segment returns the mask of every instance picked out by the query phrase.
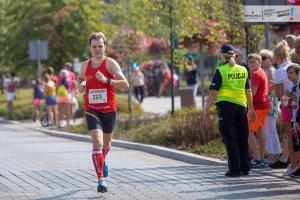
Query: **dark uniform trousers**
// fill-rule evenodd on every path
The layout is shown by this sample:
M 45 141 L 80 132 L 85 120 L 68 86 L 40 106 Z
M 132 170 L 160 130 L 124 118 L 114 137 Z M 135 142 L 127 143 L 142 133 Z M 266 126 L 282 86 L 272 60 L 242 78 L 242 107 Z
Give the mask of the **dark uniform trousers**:
M 250 171 L 250 159 L 248 143 L 248 138 L 249 132 L 248 127 L 247 112 L 247 108 L 237 104 L 225 101 L 217 102 L 218 113 L 219 117 L 219 130 L 221 134 L 224 144 L 225 144 L 228 156 L 228 164 L 230 172 L 233 173 L 247 172 Z

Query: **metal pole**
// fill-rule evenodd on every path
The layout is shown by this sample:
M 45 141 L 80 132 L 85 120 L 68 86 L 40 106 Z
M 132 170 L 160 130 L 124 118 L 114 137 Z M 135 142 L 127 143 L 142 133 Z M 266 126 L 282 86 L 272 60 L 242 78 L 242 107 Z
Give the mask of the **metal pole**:
M 173 32 L 173 0 L 171 0 L 170 5 L 169 13 L 170 15 L 170 34 L 171 50 L 170 56 L 171 56 L 171 88 L 171 115 L 175 114 L 174 113 L 174 84 L 173 86 L 174 79 L 173 74 L 174 76 L 174 49 Z
M 128 46 L 125 51 L 125 49 L 122 50 L 126 52 L 127 52 L 125 57 L 126 61 L 125 61 L 127 65 L 128 75 L 128 82 L 130 83 L 131 77 L 131 73 L 130 60 L 128 52 Z M 131 117 L 132 111 L 131 100 L 132 102 L 131 96 L 132 98 L 132 86 L 133 85 L 129 84 L 128 99 L 128 110 L 130 114 L 130 118 Z M 124 27 L 127 27 L 128 21 L 128 0 L 126 0 L 126 18 L 127 16 L 126 22 L 126 26 Z
M 37 40 L 37 44 L 36 47 L 37 53 L 36 51 L 37 55 L 36 53 L 37 57 L 37 65 L 38 69 L 37 78 L 40 79 L 41 77 L 41 65 L 40 50 L 40 40 Z
M 270 47 L 270 38 L 269 27 L 269 23 L 267 22 L 264 23 L 264 27 L 265 43 L 265 49 L 269 49 Z M 268 0 L 264 0 L 264 5 L 268 5 L 269 4 Z
M 205 82 L 204 77 L 205 79 L 204 72 L 204 58 L 202 46 L 199 42 L 199 67 L 200 71 L 201 87 L 201 95 L 202 101 L 201 99 L 202 104 L 202 108 L 204 108 L 205 104 Z
M 249 47 L 249 35 L 248 26 L 244 23 L 245 34 L 245 38 L 246 42 L 245 40 L 246 44 L 246 55 L 250 54 L 248 53 L 250 52 Z M 246 61 L 247 60 L 247 56 L 246 57 Z

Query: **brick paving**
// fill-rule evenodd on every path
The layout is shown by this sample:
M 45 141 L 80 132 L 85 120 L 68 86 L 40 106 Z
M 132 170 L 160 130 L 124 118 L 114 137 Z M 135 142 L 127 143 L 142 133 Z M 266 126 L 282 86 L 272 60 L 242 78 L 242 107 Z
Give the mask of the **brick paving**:
M 18 200 L 29 199 L 43 200 L 62 199 L 126 199 L 141 199 L 145 200 L 152 199 L 161 200 L 173 199 L 202 199 L 206 200 L 219 199 L 300 199 L 300 179 L 287 178 L 282 176 L 282 170 L 261 169 L 252 171 L 249 177 L 229 178 L 224 178 L 225 166 L 194 165 L 142 152 L 114 147 L 108 155 L 107 159 L 110 169 L 110 173 L 107 182 L 110 192 L 103 194 L 96 193 L 96 178 L 91 159 L 91 145 L 87 142 L 74 141 L 67 139 L 51 137 L 39 132 L 33 131 L 20 126 L 0 122 L 0 200 L 14 199 Z

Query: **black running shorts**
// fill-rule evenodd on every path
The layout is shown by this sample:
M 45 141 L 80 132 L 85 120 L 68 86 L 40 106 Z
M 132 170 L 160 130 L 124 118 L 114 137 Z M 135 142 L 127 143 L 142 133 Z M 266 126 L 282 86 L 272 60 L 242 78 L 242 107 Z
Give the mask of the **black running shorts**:
M 92 110 L 87 110 L 89 111 L 85 111 L 85 115 L 87 124 L 89 131 L 93 130 L 94 129 L 100 129 L 104 132 L 102 133 L 112 133 L 114 129 L 116 117 L 116 112 L 103 113 Z

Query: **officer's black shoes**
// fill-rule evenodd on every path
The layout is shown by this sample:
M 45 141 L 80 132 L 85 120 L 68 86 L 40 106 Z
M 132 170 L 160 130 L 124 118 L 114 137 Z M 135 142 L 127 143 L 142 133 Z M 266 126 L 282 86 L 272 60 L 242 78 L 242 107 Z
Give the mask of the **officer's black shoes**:
M 249 176 L 249 171 L 241 172 L 237 173 L 233 173 L 228 170 L 225 174 L 226 177 L 236 177 L 245 176 Z
M 244 171 L 246 172 L 242 172 L 242 176 L 249 176 L 249 171 Z
M 238 172 L 239 173 L 233 173 L 228 170 L 225 174 L 226 177 L 238 177 L 242 176 L 242 173 Z

